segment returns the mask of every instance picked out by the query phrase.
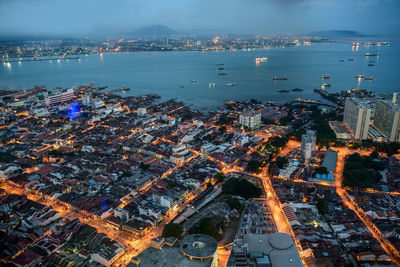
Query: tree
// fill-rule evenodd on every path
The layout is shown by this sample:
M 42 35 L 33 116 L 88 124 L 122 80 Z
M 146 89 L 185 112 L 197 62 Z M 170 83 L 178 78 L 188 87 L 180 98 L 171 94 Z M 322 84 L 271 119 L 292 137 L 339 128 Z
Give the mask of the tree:
M 226 202 L 229 206 L 231 209 L 235 209 L 239 211 L 241 211 L 243 207 L 243 206 L 240 201 L 236 198 L 230 198 L 226 200 Z
M 370 157 L 374 158 L 375 159 L 379 159 L 379 155 L 377 151 L 375 149 L 372 153 L 371 151 Z
M 224 181 L 225 177 L 223 173 L 217 173 L 214 177 L 215 180 L 216 178 L 217 183 L 220 183 Z
M 146 163 L 141 162 L 139 166 L 142 170 L 148 170 L 150 166 L 149 164 L 144 164 Z
M 329 209 L 328 210 L 328 205 L 327 201 L 323 200 L 325 199 L 318 198 L 316 204 L 316 206 L 319 212 L 322 213 L 328 213 Z
M 248 163 L 247 169 L 252 172 L 257 173 L 259 173 L 261 170 L 261 164 L 262 166 L 261 162 L 260 162 L 256 160 L 250 160 Z
M 162 235 L 164 237 L 169 237 L 173 236 L 177 238 L 181 236 L 183 232 L 183 228 L 180 224 L 170 223 L 168 224 L 166 224 L 163 230 Z
M 296 118 L 293 115 L 289 114 L 283 117 L 279 120 L 279 123 L 284 126 L 288 124 L 290 122 Z
M 15 156 L 7 152 L 0 152 L 0 162 L 7 163 L 13 162 L 16 158 Z
M 242 197 L 246 199 L 260 197 L 262 193 L 262 191 L 259 187 L 248 181 L 245 179 L 231 178 L 223 184 L 222 188 L 222 192 L 226 194 L 237 195 Z
M 283 157 L 279 157 L 279 156 L 277 157 L 275 162 L 277 167 L 280 169 L 281 169 L 285 168 L 288 164 L 288 162 L 289 162 L 287 158 Z
M 316 173 L 321 174 L 328 174 L 329 172 L 327 168 L 325 167 L 317 167 L 315 170 Z

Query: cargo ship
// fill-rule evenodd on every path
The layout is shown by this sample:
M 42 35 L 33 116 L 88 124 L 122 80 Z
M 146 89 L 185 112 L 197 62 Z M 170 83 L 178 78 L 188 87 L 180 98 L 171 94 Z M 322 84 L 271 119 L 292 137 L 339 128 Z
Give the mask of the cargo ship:
M 373 56 L 378 56 L 381 54 L 377 53 L 370 53 L 368 52 L 364 55 L 368 57 Z
M 268 60 L 268 58 L 266 57 L 259 57 L 261 58 L 256 58 L 256 62 L 267 62 Z
M 365 75 L 356 75 L 355 78 L 360 79 L 365 78 Z
M 236 86 L 237 84 L 238 83 L 230 82 L 228 83 L 226 83 L 225 86 Z
M 300 88 L 294 88 L 290 90 L 294 92 L 300 92 L 304 90 Z
M 326 76 L 321 76 L 321 79 L 329 79 L 329 76 L 325 75 Z
M 365 80 L 373 80 L 373 77 L 366 77 Z
M 288 78 L 286 77 L 281 77 L 273 76 L 273 80 L 288 80 Z
M 281 93 L 287 93 L 291 91 L 287 89 L 281 89 L 277 91 Z

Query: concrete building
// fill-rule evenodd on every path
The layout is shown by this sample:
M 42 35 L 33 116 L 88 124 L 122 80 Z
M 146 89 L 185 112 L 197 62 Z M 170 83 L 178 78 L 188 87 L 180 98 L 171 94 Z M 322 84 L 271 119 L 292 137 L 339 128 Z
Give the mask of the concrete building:
M 261 124 L 261 114 L 260 112 L 252 111 L 247 111 L 239 115 L 239 124 L 244 127 L 249 127 L 247 128 L 253 129 L 259 127 Z
M 305 160 L 305 162 L 308 162 L 311 157 L 312 153 L 315 149 L 316 141 L 316 135 L 315 131 L 309 130 L 305 133 L 307 134 L 302 135 L 301 150 L 303 156 Z
M 261 234 L 245 235 L 242 241 L 244 245 L 240 246 L 236 243 L 235 243 L 232 249 L 231 255 L 227 265 L 228 267 L 249 266 L 281 267 L 302 267 L 303 265 L 293 240 L 288 234 L 282 233 L 276 233 L 274 234 Z
M 137 258 L 133 258 L 131 262 L 137 266 L 152 266 L 175 267 L 218 267 L 218 254 L 217 241 L 210 236 L 198 234 L 197 234 L 187 236 L 179 243 L 174 240 L 167 246 L 165 246 L 167 239 L 161 238 L 152 239 L 151 247 L 142 252 Z
M 370 122 L 372 109 L 368 103 L 364 102 L 357 98 L 351 98 L 346 98 L 343 123 L 348 127 L 352 134 L 355 139 L 367 139 L 368 135 L 369 124 Z
M 137 112 L 138 116 L 145 116 L 147 113 L 147 109 L 143 107 L 139 107 L 141 108 L 138 108 Z
M 329 121 L 329 125 L 330 127 L 335 133 L 337 139 L 346 140 L 348 140 L 352 138 L 352 134 L 350 130 L 345 126 L 343 122 L 339 121 Z
M 74 99 L 74 89 L 72 88 L 70 89 L 54 89 L 48 93 L 45 97 L 45 103 L 48 105 L 50 105 L 58 103 L 63 103 L 68 101 Z
M 388 141 L 396 142 L 400 142 L 400 106 L 397 101 L 397 97 L 395 94 L 392 101 L 386 101 L 382 100 L 377 102 L 376 105 L 375 116 L 373 125 L 386 136 Z

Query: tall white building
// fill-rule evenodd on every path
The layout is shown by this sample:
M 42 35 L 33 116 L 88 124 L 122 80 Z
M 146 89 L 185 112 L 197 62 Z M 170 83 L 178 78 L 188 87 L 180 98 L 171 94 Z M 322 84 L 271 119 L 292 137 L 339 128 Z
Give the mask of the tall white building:
M 251 129 L 253 129 L 259 127 L 261 124 L 261 114 L 260 112 L 252 111 L 247 111 L 239 115 L 239 122 L 243 127 L 247 127 Z
M 397 100 L 397 94 L 395 93 L 392 101 L 386 101 L 382 100 L 377 102 L 376 105 L 374 122 L 374 126 L 386 136 L 387 140 L 396 142 L 400 142 L 400 106 Z
M 311 157 L 312 153 L 315 149 L 316 143 L 316 135 L 315 131 L 309 130 L 306 132 L 307 133 L 302 135 L 301 146 L 301 151 L 303 156 L 305 160 L 305 162 L 308 162 Z
M 368 135 L 369 123 L 370 123 L 372 108 L 368 103 L 364 102 L 357 98 L 348 97 L 345 102 L 344 117 L 343 121 L 347 128 L 348 127 L 352 134 L 355 139 L 367 139 Z

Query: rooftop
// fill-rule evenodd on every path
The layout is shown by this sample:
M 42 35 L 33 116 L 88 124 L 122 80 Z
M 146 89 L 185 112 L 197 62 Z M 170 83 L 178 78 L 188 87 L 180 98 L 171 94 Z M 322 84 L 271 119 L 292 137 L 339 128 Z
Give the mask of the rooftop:
M 216 251 L 217 249 L 217 241 L 211 237 L 206 235 L 198 234 L 193 234 L 195 235 L 190 235 L 184 238 L 180 244 L 180 248 L 182 252 L 189 256 L 201 258 L 205 258 L 212 257 Z

